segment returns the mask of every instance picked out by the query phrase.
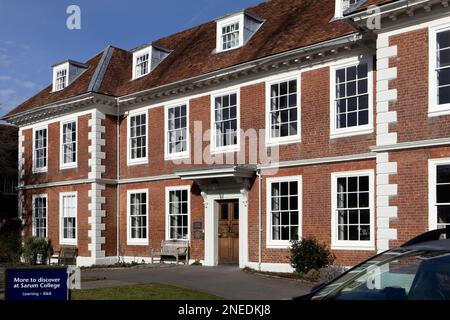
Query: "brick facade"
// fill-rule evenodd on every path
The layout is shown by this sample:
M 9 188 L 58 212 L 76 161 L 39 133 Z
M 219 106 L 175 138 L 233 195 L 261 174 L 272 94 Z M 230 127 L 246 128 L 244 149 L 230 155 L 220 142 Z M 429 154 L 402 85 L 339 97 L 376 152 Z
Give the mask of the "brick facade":
M 332 67 L 338 62 L 368 52 L 365 47 L 338 53 L 313 65 L 306 62 L 288 70 L 274 71 L 272 75 L 294 74 L 299 84 L 301 123 L 301 140 L 279 146 L 278 166 L 274 172 L 261 163 L 261 150 L 252 149 L 246 139 L 234 159 L 244 158 L 246 164 L 258 165 L 262 176 L 261 212 L 262 222 L 261 263 L 266 264 L 289 264 L 289 249 L 267 248 L 266 226 L 266 180 L 273 177 L 302 176 L 302 236 L 313 236 L 328 246 L 332 246 L 332 190 L 332 173 L 363 170 L 373 170 L 376 185 L 371 196 L 374 203 L 374 249 L 332 249 L 338 263 L 346 266 L 353 265 L 381 251 L 401 244 L 429 228 L 428 160 L 450 157 L 450 142 L 439 145 L 413 145 L 425 140 L 446 139 L 450 136 L 449 116 L 430 117 L 428 113 L 429 89 L 429 28 L 415 28 L 411 22 L 409 28 L 392 33 L 380 31 L 377 40 L 371 39 L 370 55 L 373 59 L 373 133 L 330 139 L 331 95 L 330 79 Z M 179 172 L 194 169 L 205 171 L 219 167 L 203 163 L 179 164 L 165 160 L 165 105 L 172 105 L 172 100 L 163 96 L 153 104 L 142 101 L 129 111 L 120 110 L 118 119 L 116 109 L 97 105 L 78 117 L 77 169 L 60 170 L 60 121 L 48 120 L 48 173 L 32 174 L 32 149 L 33 129 L 37 124 L 21 128 L 24 170 L 23 210 L 27 235 L 31 234 L 32 195 L 48 194 L 48 234 L 55 248 L 59 249 L 59 193 L 78 191 L 77 242 L 80 257 L 85 258 L 84 264 L 115 261 L 115 258 L 137 260 L 149 258 L 152 250 L 159 248 L 161 241 L 166 239 L 166 187 L 190 186 L 190 260 L 206 260 L 207 240 L 193 238 L 193 222 L 201 222 L 204 227 L 213 209 L 207 208 L 208 196 L 222 193 L 211 188 L 212 178 L 202 180 L 197 178 L 182 180 Z M 240 91 L 240 126 L 242 130 L 266 130 L 266 75 L 259 77 L 236 79 L 229 87 Z M 242 177 L 217 178 L 219 184 L 232 181 L 233 194 L 242 196 L 242 207 L 247 211 L 248 263 L 257 263 L 259 259 L 259 183 L 255 173 L 246 184 Z M 180 95 L 176 101 L 189 102 L 190 160 L 195 162 L 197 151 L 209 155 L 209 141 L 202 141 L 202 145 L 197 145 L 193 138 L 195 125 L 201 123 L 203 137 L 211 127 L 211 95 L 222 86 Z M 138 189 L 148 189 L 148 245 L 130 245 L 127 241 L 127 210 L 128 206 L 127 191 Z M 145 164 L 129 165 L 127 157 L 128 139 L 128 119 L 139 107 L 147 116 L 147 144 L 148 158 Z M 256 153 L 259 157 L 256 163 L 251 160 Z

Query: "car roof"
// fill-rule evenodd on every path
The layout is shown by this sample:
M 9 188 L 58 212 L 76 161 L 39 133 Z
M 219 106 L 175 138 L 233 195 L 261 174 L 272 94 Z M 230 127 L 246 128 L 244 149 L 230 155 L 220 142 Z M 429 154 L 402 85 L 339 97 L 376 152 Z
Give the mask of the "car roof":
M 414 244 L 403 246 L 399 249 L 404 250 L 417 250 L 438 251 L 450 251 L 450 239 L 445 239 L 443 240 L 438 240 L 426 241 Z

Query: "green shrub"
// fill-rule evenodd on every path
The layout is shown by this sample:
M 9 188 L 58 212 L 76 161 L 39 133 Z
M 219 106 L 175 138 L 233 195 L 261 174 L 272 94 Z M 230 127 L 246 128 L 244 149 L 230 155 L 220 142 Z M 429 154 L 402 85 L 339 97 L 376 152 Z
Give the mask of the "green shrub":
M 49 258 L 53 253 L 52 244 L 51 246 L 51 241 L 43 238 L 35 237 L 30 237 L 26 239 L 23 249 L 23 257 L 26 263 L 33 265 L 35 265 L 39 263 L 43 264 L 47 264 Z
M 201 261 L 197 259 L 198 260 L 196 260 L 190 265 L 195 266 L 202 266 L 202 265 Z
M 21 253 L 21 232 L 22 224 L 19 219 L 13 219 L 9 220 L 6 220 L 0 228 L 0 262 L 13 263 L 19 262 Z
M 296 271 L 296 272 L 306 274 L 311 270 L 318 270 L 322 268 L 330 265 L 334 262 L 335 258 L 325 245 L 319 244 L 315 238 L 311 237 L 307 237 L 302 239 L 301 241 L 293 241 L 290 249 L 291 253 L 290 259 L 291 265 Z

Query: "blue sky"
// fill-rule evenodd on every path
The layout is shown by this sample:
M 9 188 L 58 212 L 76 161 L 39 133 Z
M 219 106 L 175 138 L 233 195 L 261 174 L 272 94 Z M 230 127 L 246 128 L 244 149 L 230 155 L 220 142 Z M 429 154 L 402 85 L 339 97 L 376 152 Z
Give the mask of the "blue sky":
M 110 44 L 129 50 L 140 45 L 197 25 L 218 17 L 259 3 L 264 0 L 166 0 L 162 1 L 126 0 L 57 0 L 31 0 L 27 1 L 13 0 L 0 0 L 0 115 L 4 114 L 48 85 L 51 81 L 51 65 L 62 60 L 69 59 L 84 61 L 90 58 Z M 67 30 L 66 25 L 67 15 L 66 10 L 71 3 L 81 7 L 81 30 Z

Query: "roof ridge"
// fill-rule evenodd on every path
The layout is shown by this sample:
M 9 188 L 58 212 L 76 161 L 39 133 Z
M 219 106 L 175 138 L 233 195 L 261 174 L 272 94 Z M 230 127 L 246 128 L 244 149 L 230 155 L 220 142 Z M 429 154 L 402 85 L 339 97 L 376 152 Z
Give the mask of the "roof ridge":
M 104 78 L 107 69 L 111 60 L 115 47 L 111 46 L 113 45 L 108 45 L 108 47 L 104 49 L 100 62 L 99 62 L 95 71 L 92 77 L 88 87 L 88 92 L 95 92 L 100 88 Z
M 172 37 L 198 29 L 212 23 L 216 23 L 217 20 L 227 16 L 241 12 L 245 12 L 250 14 L 253 15 L 257 15 L 253 12 L 250 11 L 254 9 L 268 4 L 271 0 L 263 0 L 263 1 L 253 6 L 238 10 L 239 11 L 229 13 L 209 20 L 199 24 L 183 30 L 164 36 L 152 41 L 151 43 L 155 43 L 166 40 Z M 129 50 L 129 51 L 133 51 L 133 50 L 142 46 L 146 44 L 141 45 L 134 48 Z M 258 17 L 261 18 L 263 17 Z

